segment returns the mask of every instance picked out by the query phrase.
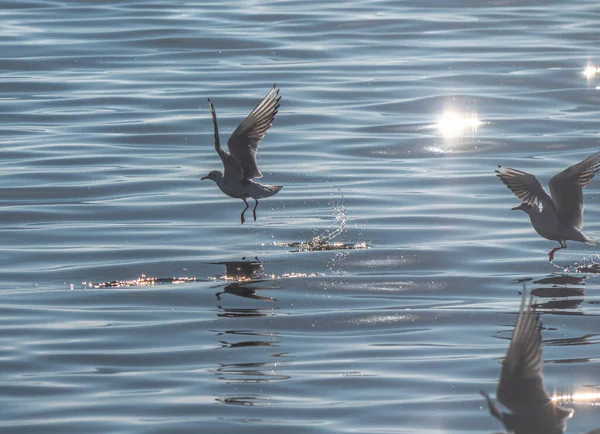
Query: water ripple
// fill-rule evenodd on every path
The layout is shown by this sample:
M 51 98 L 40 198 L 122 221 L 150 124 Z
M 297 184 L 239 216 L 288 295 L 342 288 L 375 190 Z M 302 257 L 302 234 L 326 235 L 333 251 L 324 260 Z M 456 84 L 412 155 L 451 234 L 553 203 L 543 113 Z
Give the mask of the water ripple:
M 583 71 L 600 63 L 596 2 L 524 4 L 520 1 L 437 1 L 261 2 L 241 0 L 226 3 L 145 1 L 2 1 L 0 103 L 3 142 L 0 176 L 0 291 L 0 363 L 3 406 L 0 430 L 23 433 L 62 432 L 185 433 L 280 432 L 282 425 L 288 432 L 490 432 L 500 429 L 484 414 L 479 389 L 495 382 L 512 328 L 523 280 L 529 283 L 544 322 L 545 378 L 560 395 L 598 389 L 599 340 L 591 322 L 599 313 L 597 269 L 593 248 L 572 244 L 552 266 L 545 256 L 553 243 L 538 237 L 524 217 L 509 210 L 518 202 L 493 175 L 498 163 L 536 173 L 544 183 L 557 171 L 598 151 L 598 75 Z M 282 89 L 282 107 L 260 147 L 259 161 L 265 182 L 286 186 L 282 193 L 264 202 L 259 221 L 239 226 L 239 203 L 200 181 L 200 176 L 221 165 L 212 145 L 212 126 L 206 98 L 216 103 L 223 141 L 274 82 Z M 598 407 L 573 401 L 576 413 L 568 429 L 581 433 L 597 427 Z M 600 185 L 596 179 L 586 188 L 586 232 L 598 232 Z M 474 117 L 480 121 L 476 128 L 453 123 Z

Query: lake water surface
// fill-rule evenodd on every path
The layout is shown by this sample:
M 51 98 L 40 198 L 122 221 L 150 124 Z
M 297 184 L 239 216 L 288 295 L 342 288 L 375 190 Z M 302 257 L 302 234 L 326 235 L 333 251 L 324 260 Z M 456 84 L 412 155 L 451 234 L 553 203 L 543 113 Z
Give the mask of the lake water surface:
M 536 295 L 543 321 L 545 385 L 552 394 L 600 392 L 600 277 L 576 272 L 578 265 L 591 263 L 600 250 L 573 242 L 549 264 L 547 254 L 556 243 L 538 237 L 524 213 L 509 210 L 520 203 L 494 175 L 498 163 L 537 174 L 544 185 L 553 174 L 600 150 L 600 75 L 582 74 L 587 66 L 600 63 L 600 8 L 597 1 L 333 1 L 1 0 L 0 5 L 0 72 L 1 150 L 0 167 L 0 431 L 10 433 L 492 433 L 502 427 L 489 415 L 479 389 L 493 394 L 518 310 L 523 278 Z M 285 186 L 278 195 L 260 202 L 257 222 L 238 223 L 243 202 L 224 196 L 213 183 L 199 178 L 222 166 L 213 148 L 208 98 L 216 105 L 223 142 L 275 82 L 282 92 L 281 109 L 258 151 L 265 183 Z M 583 432 L 600 427 L 600 399 L 564 403 L 576 409 L 567 432 Z M 598 177 L 585 189 L 587 234 L 600 239 L 600 181 Z

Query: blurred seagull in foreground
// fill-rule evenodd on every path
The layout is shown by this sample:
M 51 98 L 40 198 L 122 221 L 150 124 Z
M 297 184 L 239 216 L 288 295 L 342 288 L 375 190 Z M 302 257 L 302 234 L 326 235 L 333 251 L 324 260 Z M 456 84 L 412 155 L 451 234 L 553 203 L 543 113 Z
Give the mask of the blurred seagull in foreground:
M 500 412 L 488 395 L 483 391 L 479 392 L 486 398 L 489 412 L 502 423 L 507 431 L 517 434 L 562 434 L 566 427 L 566 422 L 573 414 L 574 410 L 561 408 L 550 399 L 543 385 L 541 337 L 541 322 L 537 313 L 531 302 L 533 296 L 525 306 L 526 292 L 524 288 L 519 312 L 509 349 L 503 362 L 500 378 L 496 393 L 498 401 L 513 413 Z M 587 434 L 599 434 L 599 430 Z
M 214 147 L 224 166 L 224 173 L 217 171 L 212 171 L 206 176 L 200 179 L 209 179 L 215 182 L 222 192 L 231 197 L 242 199 L 246 206 L 241 214 L 241 224 L 245 222 L 244 214 L 249 205 L 245 199 L 250 198 L 255 199 L 255 205 L 253 209 L 253 217 L 256 222 L 256 209 L 258 205 L 258 199 L 266 198 L 275 195 L 284 187 L 280 186 L 265 185 L 255 182 L 251 179 L 263 177 L 258 168 L 256 158 L 258 144 L 265 135 L 278 111 L 280 98 L 278 89 L 274 85 L 263 99 L 236 129 L 230 137 L 227 144 L 229 153 L 222 148 L 220 144 L 216 114 L 213 104 L 208 99 L 214 126 Z
M 584 207 L 582 189 L 588 184 L 600 167 L 600 151 L 583 161 L 568 168 L 552 177 L 549 183 L 551 197 L 546 191 L 535 176 L 521 171 L 501 166 L 496 171 L 498 177 L 523 203 L 511 210 L 522 210 L 527 213 L 536 232 L 543 237 L 550 240 L 558 241 L 560 245 L 549 252 L 549 261 L 553 260 L 555 251 L 567 248 L 566 240 L 578 241 L 595 246 L 599 244 L 580 231 L 583 227 L 583 213 Z

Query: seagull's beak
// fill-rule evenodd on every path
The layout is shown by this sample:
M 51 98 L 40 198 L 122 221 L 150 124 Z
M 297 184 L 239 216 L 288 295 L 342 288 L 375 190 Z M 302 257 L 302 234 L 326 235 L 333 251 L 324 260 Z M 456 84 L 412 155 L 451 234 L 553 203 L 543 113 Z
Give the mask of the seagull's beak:
M 205 176 L 200 179 L 202 180 L 209 179 L 209 176 Z
M 515 207 L 514 207 L 510 210 L 523 210 L 523 207 L 524 203 L 520 204 L 519 206 Z

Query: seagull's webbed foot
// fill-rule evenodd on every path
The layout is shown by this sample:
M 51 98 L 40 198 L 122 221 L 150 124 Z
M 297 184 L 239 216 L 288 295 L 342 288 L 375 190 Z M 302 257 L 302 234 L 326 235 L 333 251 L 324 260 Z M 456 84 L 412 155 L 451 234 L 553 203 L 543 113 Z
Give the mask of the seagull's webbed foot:
M 560 246 L 558 247 L 556 247 L 549 252 L 549 261 L 553 261 L 554 259 L 554 253 L 559 250 L 568 248 L 565 241 L 559 241 Z

